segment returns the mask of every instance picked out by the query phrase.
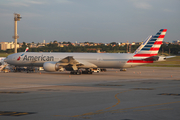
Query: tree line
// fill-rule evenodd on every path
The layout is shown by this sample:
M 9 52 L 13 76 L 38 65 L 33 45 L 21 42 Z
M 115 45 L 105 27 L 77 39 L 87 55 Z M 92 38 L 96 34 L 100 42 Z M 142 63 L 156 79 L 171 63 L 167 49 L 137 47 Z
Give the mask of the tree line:
M 129 52 L 129 46 L 125 45 L 126 46 L 120 46 L 117 43 L 113 42 L 113 44 L 117 44 L 116 46 L 111 45 L 107 46 L 103 44 L 95 46 L 73 46 L 69 41 L 69 46 L 60 47 L 59 48 L 57 43 L 51 43 L 42 47 L 34 48 L 29 48 L 29 51 L 27 52 L 94 52 L 94 53 L 98 51 L 96 50 L 100 50 L 101 52 L 114 53 L 125 53 Z M 169 54 L 169 53 L 173 55 L 177 55 L 180 50 L 180 45 L 173 44 L 169 44 L 167 45 L 163 44 L 160 49 L 159 52 L 161 54 Z M 24 43 L 21 48 L 18 48 L 17 52 L 24 52 L 26 48 L 30 46 L 30 44 L 27 45 Z M 14 51 L 14 49 L 8 49 L 4 51 L 2 49 L 0 52 L 3 53 L 13 53 Z M 131 53 L 132 53 L 140 46 L 138 45 L 132 45 L 131 48 Z

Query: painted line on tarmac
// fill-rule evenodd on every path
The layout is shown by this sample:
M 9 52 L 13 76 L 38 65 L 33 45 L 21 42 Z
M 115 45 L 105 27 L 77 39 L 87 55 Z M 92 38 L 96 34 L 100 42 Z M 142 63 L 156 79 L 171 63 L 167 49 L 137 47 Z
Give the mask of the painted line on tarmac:
M 120 113 L 129 112 L 126 110 L 129 110 L 141 108 L 150 107 L 163 105 L 170 104 L 180 103 L 180 101 L 172 102 L 164 103 L 156 104 L 141 106 L 128 108 L 113 110 L 108 110 L 108 109 L 112 108 L 116 106 L 120 103 L 120 100 L 117 96 L 121 93 L 123 93 L 135 90 L 133 89 L 129 90 L 128 90 L 120 92 L 116 94 L 115 93 L 115 97 L 114 95 L 115 99 L 117 99 L 117 103 L 116 104 L 111 106 L 104 109 L 98 110 L 96 112 L 92 112 L 86 113 L 79 115 L 72 115 L 74 116 L 68 115 L 53 115 L 57 117 L 59 116 L 60 117 L 81 117 L 81 118 L 85 116 L 98 115 L 108 113 Z M 154 90 L 154 88 L 141 88 L 139 89 L 140 88 L 136 89 L 137 90 Z M 134 112 L 137 111 L 135 112 L 140 111 L 148 111 L 147 109 L 145 110 L 134 110 Z M 173 87 L 175 86 L 166 86 L 164 87 L 156 87 L 159 88 Z M 104 111 L 107 110 L 109 111 Z
M 135 90 L 154 90 L 154 88 L 132 88 Z
M 27 93 L 29 92 L 17 92 L 5 91 L 0 91 L 0 94 L 18 94 Z
M 160 110 L 160 111 L 165 110 L 173 110 L 173 108 L 165 108 L 161 109 L 156 109 L 157 111 Z
M 176 96 L 180 96 L 180 94 L 170 93 L 162 93 L 157 95 L 163 95 Z
M 120 92 L 116 94 L 114 95 L 116 96 L 114 96 L 117 101 L 118 102 L 110 107 L 104 109 L 107 110 L 116 106 L 120 103 L 120 99 L 117 97 L 119 94 L 132 91 L 133 90 L 128 90 Z
M 113 110 L 111 110 L 111 114 L 113 112 L 120 111 L 129 110 L 141 108 L 151 107 L 156 106 L 167 105 L 171 104 L 180 103 L 180 101 L 176 101 L 174 102 L 162 103 L 149 105 L 141 106 L 134 107 L 121 109 Z M 108 112 L 109 112 L 109 111 L 108 110 Z
M 111 106 L 104 109 L 98 110 L 95 112 L 83 113 L 85 114 L 79 115 L 70 116 L 68 115 L 53 115 L 55 116 L 68 117 L 80 117 L 90 115 L 91 115 L 101 112 L 99 113 L 104 112 L 106 112 L 103 110 L 107 110 L 116 106 L 120 103 L 120 99 L 117 97 L 119 94 L 132 91 L 133 90 L 128 90 L 120 92 L 116 94 L 114 95 L 116 96 L 114 96 L 117 101 L 117 103 Z
M 26 85 L 19 85 L 15 87 L 14 86 L 6 88 L 0 88 L 0 90 L 4 90 L 13 89 L 19 89 L 32 88 L 44 87 L 48 87 L 55 86 L 57 85 L 42 85 L 38 84 L 40 85 L 36 84 L 28 84 Z
M 146 109 L 142 110 L 132 110 L 135 112 L 146 111 L 151 111 L 149 109 Z
M 31 114 L 35 114 L 35 112 L 19 112 L 5 111 L 0 111 L 0 116 L 19 116 Z
M 117 113 L 121 113 L 128 112 L 128 110 L 133 110 L 134 112 L 145 111 L 150 111 L 148 109 L 142 110 L 134 110 L 132 109 L 144 108 L 148 107 L 159 106 L 173 104 L 180 103 L 180 101 L 176 101 L 174 102 L 162 103 L 149 105 L 141 106 L 126 108 L 114 110 L 103 111 L 97 112 L 91 112 L 79 115 L 72 115 L 74 116 L 66 115 L 53 115 L 57 117 L 59 116 L 60 117 L 82 117 L 89 116 L 87 117 L 91 116 L 103 114 L 108 113 L 113 113 L 111 114 Z M 169 108 L 170 109 L 155 109 L 158 110 L 173 110 Z

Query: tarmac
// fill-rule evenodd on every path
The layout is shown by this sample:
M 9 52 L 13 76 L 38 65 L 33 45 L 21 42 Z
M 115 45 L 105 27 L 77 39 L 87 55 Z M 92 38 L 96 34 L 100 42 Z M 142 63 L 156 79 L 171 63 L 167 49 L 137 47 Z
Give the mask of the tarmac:
M 0 120 L 66 120 L 82 120 L 86 119 L 93 120 L 158 120 L 180 120 L 180 67 L 147 67 L 139 66 L 141 67 L 130 68 L 125 71 L 120 71 L 117 69 L 107 69 L 107 72 L 94 73 L 92 74 L 72 75 L 65 71 L 63 72 L 48 72 L 40 71 L 33 73 L 20 72 L 16 73 L 12 72 L 8 73 L 0 73 Z

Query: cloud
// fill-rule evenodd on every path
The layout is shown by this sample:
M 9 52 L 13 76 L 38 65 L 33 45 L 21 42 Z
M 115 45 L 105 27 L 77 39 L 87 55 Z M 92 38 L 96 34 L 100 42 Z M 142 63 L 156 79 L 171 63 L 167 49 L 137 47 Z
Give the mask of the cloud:
M 11 2 L 13 3 L 8 3 L 5 5 L 9 6 L 20 7 L 21 6 L 28 7 L 29 5 L 25 3 L 17 2 Z
M 12 14 L 8 13 L 1 13 L 0 11 L 0 16 L 3 17 L 12 17 L 14 15 L 11 13 Z
M 24 7 L 28 7 L 35 4 L 39 5 L 42 4 L 46 4 L 46 2 L 42 1 L 26 0 L 8 0 L 4 2 L 1 2 L 1 4 L 8 6 L 19 7 L 23 6 Z
M 153 8 L 151 4 L 147 2 L 149 1 L 147 0 L 130 0 L 131 3 L 133 3 L 133 6 L 140 9 L 152 9 Z
M 56 0 L 57 3 L 63 4 L 67 4 L 72 3 L 71 1 L 67 0 Z
M 40 5 L 41 4 L 45 4 L 47 2 L 43 2 L 37 1 L 29 0 L 25 2 L 32 4 L 36 4 Z
M 54 3 L 59 4 L 69 4 L 74 3 L 72 1 L 68 0 L 50 0 L 52 1 L 44 0 L 38 0 L 40 1 L 32 0 L 2 0 L 1 2 L 0 0 L 0 4 L 5 6 L 18 7 L 29 7 L 33 5 L 37 5 L 48 4 Z
M 173 10 L 167 9 L 163 9 L 164 12 L 175 12 Z
M 32 18 L 33 17 L 43 17 L 43 15 L 42 14 L 32 13 L 24 12 L 26 13 L 22 13 L 21 12 L 22 16 L 27 18 L 28 17 Z
M 150 4 L 141 2 L 142 3 L 136 3 L 134 4 L 136 8 L 147 9 L 151 9 L 152 7 Z

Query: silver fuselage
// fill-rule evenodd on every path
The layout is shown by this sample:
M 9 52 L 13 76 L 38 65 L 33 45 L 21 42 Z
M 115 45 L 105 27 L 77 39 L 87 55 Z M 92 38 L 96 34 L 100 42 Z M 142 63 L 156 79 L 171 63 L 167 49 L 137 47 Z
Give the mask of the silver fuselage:
M 22 53 L 17 53 L 10 55 L 6 58 L 6 62 L 9 64 L 17 66 L 33 66 L 42 67 L 45 62 L 52 61 L 57 62 L 68 56 L 72 56 L 75 60 L 80 61 L 86 61 L 95 65 L 100 68 L 120 68 L 131 67 L 143 64 L 145 63 L 128 63 L 126 62 L 130 59 L 133 59 L 134 54 L 130 53 L 71 53 L 65 52 L 53 53 L 45 52 L 41 53 L 37 52 L 24 52 L 26 53 L 20 52 Z

